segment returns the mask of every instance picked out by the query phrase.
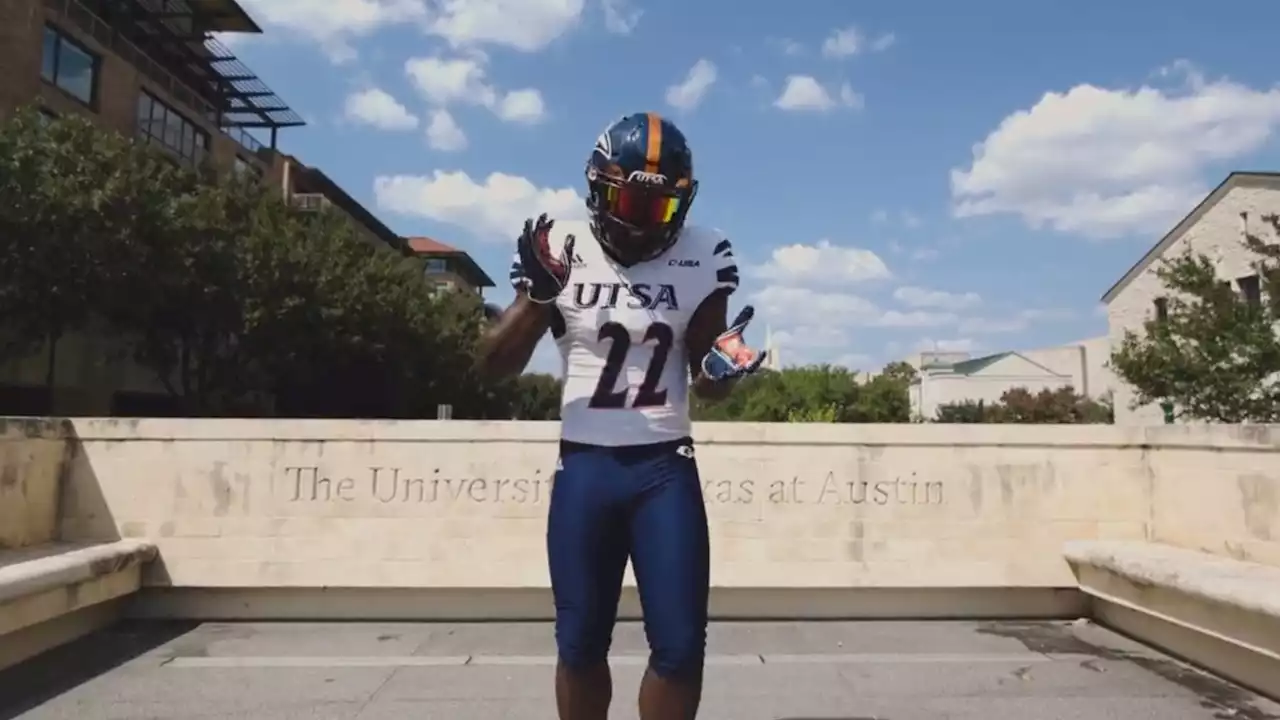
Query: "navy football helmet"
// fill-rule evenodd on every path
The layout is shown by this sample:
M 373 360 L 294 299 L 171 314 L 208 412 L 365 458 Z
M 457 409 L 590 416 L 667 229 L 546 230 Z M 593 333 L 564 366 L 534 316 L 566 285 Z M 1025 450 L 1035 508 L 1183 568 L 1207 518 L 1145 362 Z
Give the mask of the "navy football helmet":
M 672 122 L 654 113 L 634 113 L 615 121 L 600 135 L 586 167 L 588 190 L 586 203 L 589 210 L 593 235 L 611 257 L 622 265 L 631 265 L 656 258 L 668 250 L 677 240 L 697 191 L 697 183 L 693 175 L 692 154 L 684 135 Z

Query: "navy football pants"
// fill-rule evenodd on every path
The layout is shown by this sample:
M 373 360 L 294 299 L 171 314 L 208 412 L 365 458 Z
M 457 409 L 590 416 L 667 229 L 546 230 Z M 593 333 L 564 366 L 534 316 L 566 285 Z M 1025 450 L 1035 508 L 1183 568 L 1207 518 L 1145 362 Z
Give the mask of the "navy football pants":
M 706 512 L 690 439 L 643 446 L 605 447 L 561 442 L 561 467 L 556 474 L 551 494 L 547 538 L 550 573 L 556 609 L 556 637 L 560 661 L 571 668 L 587 668 L 607 660 L 625 568 L 630 557 L 642 605 L 652 670 L 665 677 L 679 678 L 701 673 L 705 651 L 709 581 L 709 544 Z

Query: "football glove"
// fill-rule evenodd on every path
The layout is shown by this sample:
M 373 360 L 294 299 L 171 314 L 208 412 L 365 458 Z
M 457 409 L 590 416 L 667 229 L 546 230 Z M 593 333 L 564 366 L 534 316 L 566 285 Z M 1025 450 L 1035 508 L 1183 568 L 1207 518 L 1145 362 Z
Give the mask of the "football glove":
M 731 326 L 717 337 L 710 350 L 702 361 L 702 373 L 711 380 L 718 382 L 751 374 L 759 368 L 767 355 L 767 351 L 756 351 L 745 344 L 742 334 L 754 313 L 753 306 L 745 306 Z
M 563 251 L 557 256 L 553 255 L 550 246 L 549 234 L 554 222 L 544 212 L 535 222 L 531 219 L 525 221 L 523 231 L 518 240 L 517 251 L 518 266 L 515 272 L 514 283 L 517 287 L 522 287 L 530 299 L 539 304 L 552 303 L 567 285 L 571 270 L 575 237 L 569 234 L 565 241 Z

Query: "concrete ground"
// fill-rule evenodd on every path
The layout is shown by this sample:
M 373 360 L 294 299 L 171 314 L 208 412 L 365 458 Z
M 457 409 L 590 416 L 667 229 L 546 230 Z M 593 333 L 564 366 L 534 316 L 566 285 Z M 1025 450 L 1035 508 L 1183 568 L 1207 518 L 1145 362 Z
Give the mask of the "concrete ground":
M 0 675 L 0 720 L 162 720 L 232 718 L 263 720 L 443 720 L 554 719 L 551 681 L 555 651 L 548 623 L 439 624 L 335 623 L 155 624 L 121 624 Z M 1077 623 L 978 622 L 808 622 L 716 623 L 711 629 L 703 720 L 1280 720 L 1280 707 L 1081 620 Z M 634 699 L 645 660 L 643 634 L 638 624 L 622 624 L 615 638 L 615 718 L 635 718 Z

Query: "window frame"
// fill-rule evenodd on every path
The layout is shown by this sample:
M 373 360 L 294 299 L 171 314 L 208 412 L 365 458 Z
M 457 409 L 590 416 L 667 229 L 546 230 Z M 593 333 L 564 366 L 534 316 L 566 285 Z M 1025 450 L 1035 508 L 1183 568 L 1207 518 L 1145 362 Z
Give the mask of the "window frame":
M 42 57 L 41 78 L 43 82 L 88 108 L 97 111 L 99 103 L 99 91 L 103 60 L 102 56 L 91 49 L 72 35 L 55 24 L 45 22 L 42 37 Z M 89 59 L 90 66 L 89 97 L 86 99 L 59 83 L 63 58 L 63 46 L 68 44 Z M 46 52 L 48 48 L 47 39 L 53 37 L 52 52 L 52 67 L 47 75 L 45 71 Z
M 1237 278 L 1236 283 L 1242 298 L 1249 306 L 1256 308 L 1262 305 L 1261 278 L 1258 274 L 1254 274 Z
M 146 144 L 159 146 L 184 162 L 199 165 L 208 156 L 210 136 L 206 130 L 188 116 L 161 99 L 158 95 L 144 87 L 139 89 L 139 97 L 135 105 L 138 116 L 135 123 L 137 137 Z M 145 106 L 149 111 L 149 116 L 144 120 L 141 112 Z

